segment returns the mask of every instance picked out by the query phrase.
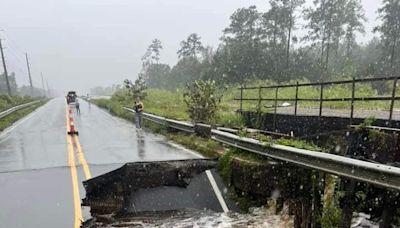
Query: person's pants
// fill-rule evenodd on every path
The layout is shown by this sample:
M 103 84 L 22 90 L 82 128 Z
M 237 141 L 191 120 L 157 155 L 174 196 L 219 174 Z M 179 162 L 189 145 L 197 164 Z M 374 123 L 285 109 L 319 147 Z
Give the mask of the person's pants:
M 136 112 L 135 116 L 135 120 L 136 128 L 142 128 L 142 112 Z

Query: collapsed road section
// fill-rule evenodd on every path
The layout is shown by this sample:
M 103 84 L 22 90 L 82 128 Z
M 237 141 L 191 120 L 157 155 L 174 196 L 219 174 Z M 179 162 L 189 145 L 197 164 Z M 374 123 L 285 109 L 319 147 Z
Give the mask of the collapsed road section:
M 226 195 L 222 196 L 221 191 L 217 188 L 224 187 L 218 175 L 212 171 L 217 166 L 217 161 L 208 159 L 190 159 L 188 160 L 165 161 L 151 162 L 141 162 L 127 163 L 118 169 L 83 182 L 86 192 L 86 196 L 83 200 L 82 206 L 89 206 L 93 218 L 84 223 L 83 227 L 94 227 L 108 226 L 121 220 L 125 221 L 130 220 L 134 221 L 141 217 L 152 215 L 158 217 L 163 214 L 182 214 L 184 211 L 191 210 L 221 212 L 225 211 L 224 206 L 237 212 L 238 209 L 233 201 L 230 201 Z M 222 191 L 224 195 L 228 191 Z M 223 201 L 221 204 L 221 197 Z

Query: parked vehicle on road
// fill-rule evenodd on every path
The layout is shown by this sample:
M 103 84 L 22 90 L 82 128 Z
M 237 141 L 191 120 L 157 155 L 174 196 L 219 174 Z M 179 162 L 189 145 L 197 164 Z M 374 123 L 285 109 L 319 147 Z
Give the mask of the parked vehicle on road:
M 75 91 L 69 91 L 66 97 L 67 103 L 67 104 L 74 103 L 75 103 L 77 96 Z

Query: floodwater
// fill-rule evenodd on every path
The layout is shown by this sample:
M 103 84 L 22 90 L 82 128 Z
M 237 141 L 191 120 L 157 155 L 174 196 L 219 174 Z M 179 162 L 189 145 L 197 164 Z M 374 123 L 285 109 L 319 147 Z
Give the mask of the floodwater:
M 293 227 L 293 219 L 288 216 L 275 215 L 272 211 L 262 207 L 260 208 L 251 208 L 247 214 L 234 212 L 218 213 L 206 210 L 189 210 L 171 211 L 147 213 L 138 214 L 133 217 L 124 217 L 120 220 L 109 223 L 93 223 L 87 226 L 88 227 L 102 226 L 107 227 L 144 227 L 148 228 L 157 227 L 174 227 L 178 228 L 201 227 L 250 227 Z

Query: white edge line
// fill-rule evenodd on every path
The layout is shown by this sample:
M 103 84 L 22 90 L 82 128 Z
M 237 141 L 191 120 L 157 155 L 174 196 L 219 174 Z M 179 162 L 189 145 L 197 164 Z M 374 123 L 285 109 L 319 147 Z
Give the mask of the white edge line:
M 205 157 L 196 152 L 185 147 L 178 144 L 174 143 L 170 141 L 168 141 L 168 145 L 169 144 L 173 146 L 178 149 L 183 150 L 186 152 L 187 152 L 194 155 L 199 158 L 205 158 Z
M 213 175 L 210 170 L 206 170 L 205 172 L 206 172 L 208 178 L 211 185 L 218 200 L 224 212 L 228 212 L 229 210 L 224 199 L 214 178 Z
M 46 105 L 53 101 L 54 100 L 52 100 L 48 102 L 26 116 L 19 120 L 15 122 L 10 126 L 2 131 L 0 134 L 0 138 L 2 138 L 4 137 L 20 125 L 26 121 L 30 119 Z
M 207 170 L 205 171 L 212 188 L 224 212 L 228 212 L 229 210 L 225 201 L 217 184 L 214 177 L 210 170 Z M 169 141 L 169 144 L 179 149 L 183 150 L 196 156 L 200 158 L 204 158 L 205 157 L 201 155 L 192 150 L 186 148 L 178 144 L 173 143 Z

